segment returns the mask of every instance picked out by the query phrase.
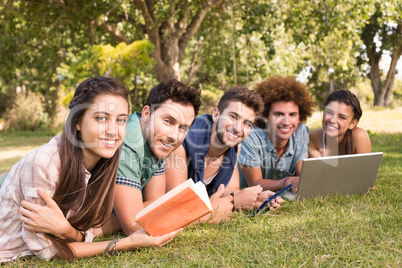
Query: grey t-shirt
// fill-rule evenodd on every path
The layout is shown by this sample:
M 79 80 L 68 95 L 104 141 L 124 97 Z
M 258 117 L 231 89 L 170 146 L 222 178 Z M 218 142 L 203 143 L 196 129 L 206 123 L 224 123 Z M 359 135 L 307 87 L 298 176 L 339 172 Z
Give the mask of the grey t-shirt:
M 278 159 L 277 151 L 269 139 L 267 130 L 254 126 L 248 137 L 241 143 L 241 150 L 238 161 L 242 165 L 261 168 L 263 178 L 266 179 L 280 180 L 288 176 L 295 176 L 295 168 L 298 162 L 308 157 L 309 130 L 308 127 L 300 123 L 298 127 L 289 140 L 285 153 Z M 240 180 L 240 185 L 242 188 L 247 187 L 247 182 L 239 166 Z

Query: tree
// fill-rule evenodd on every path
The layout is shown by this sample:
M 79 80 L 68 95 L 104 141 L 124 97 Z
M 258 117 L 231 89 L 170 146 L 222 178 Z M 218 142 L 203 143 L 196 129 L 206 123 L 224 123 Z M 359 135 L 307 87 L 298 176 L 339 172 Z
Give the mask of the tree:
M 302 60 L 300 51 L 292 43 L 292 36 L 286 33 L 280 16 L 278 4 L 267 1 L 250 0 L 246 1 L 227 0 L 219 11 L 224 11 L 219 13 L 215 10 L 210 12 L 189 46 L 189 55 L 197 46 L 199 59 L 196 63 L 202 63 L 193 82 L 199 86 L 213 85 L 217 88 L 225 90 L 227 87 L 239 84 L 251 86 L 273 75 L 295 75 L 295 71 L 298 65 Z M 211 29 L 219 29 L 218 33 L 211 34 Z M 191 64 L 187 61 L 192 57 L 187 56 L 184 64 Z
M 374 94 L 374 105 L 379 106 L 390 106 L 392 93 L 396 72 L 396 65 L 402 54 L 402 11 L 401 6 L 390 6 L 388 2 L 377 2 L 375 5 L 375 11 L 365 25 L 362 32 L 361 37 L 365 45 L 365 50 L 370 68 L 369 76 Z M 380 67 L 380 61 L 385 50 L 389 51 L 391 55 L 391 62 L 388 72 L 384 81 L 382 81 L 382 75 Z M 396 9 L 393 14 L 390 11 L 394 8 Z M 384 8 L 388 11 L 383 11 Z
M 147 35 L 149 39 L 154 46 L 154 51 L 152 55 L 156 61 L 154 68 L 157 79 L 160 81 L 173 78 L 180 79 L 180 67 L 185 49 L 191 39 L 197 31 L 209 10 L 223 2 L 223 0 L 204 0 L 192 1 L 166 0 L 162 1 L 144 0 L 123 1 L 118 2 L 101 0 L 84 3 L 80 1 L 76 2 L 70 2 L 59 0 L 42 3 L 48 5 L 54 5 L 63 9 L 62 13 L 68 13 L 71 17 L 75 17 L 74 22 L 78 24 L 81 22 L 83 29 L 88 28 L 83 25 L 90 25 L 91 29 L 91 35 L 93 35 L 96 28 L 115 38 L 117 42 L 124 42 L 128 44 L 134 41 L 133 37 L 140 32 Z M 33 4 L 37 4 L 37 2 L 32 0 Z
M 0 49 L 0 74 L 1 92 L 6 96 L 9 101 L 8 103 L 13 102 L 16 97 L 16 89 L 22 88 L 24 92 L 37 92 L 44 97 L 44 107 L 51 120 L 56 113 L 59 87 L 59 79 L 56 72 L 61 63 L 65 62 L 67 54 L 75 54 L 80 50 L 85 48 L 86 44 L 90 44 L 90 39 L 82 32 L 78 30 L 73 17 L 66 14 L 57 6 L 31 2 L 27 1 L 2 1 L 0 8 L 0 40 L 1 44 Z
M 292 34 L 294 44 L 299 47 L 305 50 L 301 52 L 305 60 L 299 67 L 299 71 L 306 68 L 310 74 L 308 81 L 308 85 L 318 102 L 322 103 L 327 93 L 331 88 L 331 84 L 336 85 L 334 89 L 345 89 L 354 84 L 357 78 L 362 74 L 355 68 L 356 64 L 355 54 L 360 46 L 361 42 L 359 35 L 360 26 L 366 16 L 367 10 L 370 5 L 365 1 L 338 1 L 332 0 L 320 1 L 299 0 L 295 1 L 288 1 L 286 5 L 283 5 L 282 10 L 286 27 L 288 33 Z
M 209 10 L 223 2 L 223 0 L 189 1 L 163 1 L 143 0 L 135 0 L 134 2 L 141 11 L 144 21 L 145 27 L 142 29 L 147 33 L 150 40 L 155 45 L 155 50 L 153 55 L 156 60 L 156 64 L 154 68 L 159 81 L 171 78 L 180 79 L 180 67 L 185 49 L 191 39 L 197 31 Z
M 152 66 L 155 60 L 149 56 L 153 50 L 153 45 L 147 40 L 133 41 L 129 46 L 124 41 L 115 46 L 107 45 L 95 45 L 86 50 L 80 52 L 79 55 L 70 55 L 75 59 L 69 59 L 72 63 L 69 65 L 63 64 L 57 69 L 57 74 L 63 77 L 62 83 L 65 88 L 73 93 L 78 81 L 82 81 L 91 76 L 98 75 L 104 75 L 117 78 L 130 90 L 131 100 L 134 110 L 143 105 L 150 90 L 156 83 L 154 77 L 149 75 L 152 71 Z M 66 97 L 65 103 L 67 104 L 73 96 L 71 94 Z
M 77 1 L 51 0 L 47 1 L 27 0 L 10 0 L 0 2 L 0 59 L 2 63 L 0 75 L 0 83 L 1 87 L 0 102 L 8 107 L 15 97 L 15 88 L 23 86 L 28 90 L 41 93 L 45 98 L 46 111 L 50 118 L 55 114 L 62 76 L 56 75 L 56 70 L 62 63 L 69 65 L 70 56 L 86 50 L 91 46 L 109 44 L 114 46 L 121 42 L 130 44 L 137 40 L 144 40 L 147 36 L 154 46 L 152 55 L 155 59 L 154 71 L 158 80 L 172 78 L 181 79 L 180 69 L 185 49 L 192 38 L 199 28 L 207 13 L 213 8 L 219 5 L 223 0 L 166 1 L 134 0 L 111 1 L 107 0 Z M 191 72 L 195 73 L 199 65 L 195 65 Z M 153 72 L 147 75 L 154 76 Z M 0 113 L 5 111 L 1 108 Z

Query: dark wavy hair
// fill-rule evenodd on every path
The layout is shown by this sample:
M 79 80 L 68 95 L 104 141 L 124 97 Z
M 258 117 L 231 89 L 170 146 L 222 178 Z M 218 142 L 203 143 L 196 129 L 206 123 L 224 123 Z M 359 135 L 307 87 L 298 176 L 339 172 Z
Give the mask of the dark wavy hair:
M 293 77 L 287 77 L 275 76 L 268 79 L 256 85 L 255 88 L 256 92 L 261 95 L 262 99 L 264 103 L 264 109 L 262 115 L 265 119 L 269 117 L 269 115 L 272 103 L 280 101 L 288 102 L 292 101 L 298 106 L 299 110 L 299 117 L 301 122 L 306 121 L 308 117 L 312 114 L 314 107 L 314 102 L 310 94 L 305 85 L 299 82 Z M 265 128 L 267 123 L 263 120 L 259 120 L 255 123 L 260 127 Z
M 187 86 L 181 82 L 175 79 L 170 80 L 166 80 L 158 84 L 158 85 L 151 89 L 146 101 L 145 104 L 151 107 L 151 112 L 155 111 L 162 103 L 170 99 L 174 102 L 179 103 L 183 105 L 189 105 L 193 106 L 196 117 L 201 105 L 201 93 L 199 90 Z
M 84 165 L 84 159 L 83 152 L 81 148 L 81 140 L 80 133 L 77 129 L 77 125 L 82 119 L 86 111 L 97 96 L 105 94 L 124 97 L 128 104 L 129 98 L 127 90 L 119 81 L 111 78 L 98 76 L 90 78 L 82 82 L 77 88 L 73 98 L 68 107 L 70 111 L 61 136 L 61 142 L 59 146 L 59 152 L 61 164 L 60 171 L 60 175 L 53 198 L 62 211 L 65 217 L 71 208 L 80 208 L 73 216 L 71 216 L 68 220 L 73 227 L 78 230 L 83 232 L 93 227 L 99 226 L 106 222 L 112 212 L 113 204 L 115 180 L 117 172 L 121 148 L 121 146 L 110 159 L 101 158 L 91 171 L 91 176 L 87 186 L 85 182 L 86 172 Z M 58 250 L 59 255 L 66 259 L 73 259 L 74 255 L 68 244 L 72 240 L 64 240 L 51 235 L 47 235 Z
M 330 94 L 324 102 L 324 106 L 326 106 L 333 101 L 343 103 L 351 107 L 353 111 L 353 119 L 359 121 L 363 113 L 358 98 L 353 93 L 348 90 L 338 90 L 340 91 L 335 91 Z M 339 155 L 349 154 L 353 154 L 352 130 L 348 129 L 345 134 L 345 135 L 340 145 Z
M 240 86 L 235 86 L 228 89 L 221 98 L 217 106 L 218 110 L 222 113 L 228 106 L 230 102 L 238 101 L 242 103 L 253 110 L 257 116 L 262 112 L 263 107 L 263 103 L 260 95 L 255 92 L 254 90 L 250 90 L 248 87 L 239 85 Z

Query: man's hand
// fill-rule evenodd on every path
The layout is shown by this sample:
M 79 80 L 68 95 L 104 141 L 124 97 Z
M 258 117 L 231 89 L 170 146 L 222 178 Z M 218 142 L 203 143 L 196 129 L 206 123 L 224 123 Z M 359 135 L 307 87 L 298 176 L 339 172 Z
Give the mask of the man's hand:
M 233 203 L 232 204 L 233 197 L 230 195 L 223 197 L 222 196 L 224 192 L 225 187 L 222 183 L 216 192 L 210 198 L 211 203 L 213 210 L 212 214 L 208 214 L 200 219 L 202 222 L 219 223 L 221 222 L 230 220 L 232 215 Z
M 258 208 L 266 199 L 275 194 L 276 193 L 269 190 L 268 190 L 261 192 L 258 197 L 255 208 Z M 268 205 L 270 210 L 271 211 L 277 208 L 279 208 L 281 203 L 283 203 L 283 199 L 282 198 L 278 196 L 276 199 L 272 200 L 270 205 Z
M 21 203 L 20 211 L 21 215 L 20 219 L 23 223 L 23 227 L 28 230 L 38 232 L 51 234 L 55 236 L 63 239 L 68 237 L 67 232 L 73 228 L 64 216 L 62 212 L 54 200 L 50 197 L 43 190 L 38 189 L 38 194 L 46 204 L 45 206 L 39 205 L 23 200 Z
M 292 184 L 292 190 L 295 194 L 297 192 L 299 180 L 299 176 L 295 176 L 291 177 L 286 177 L 285 180 L 284 178 L 285 182 L 283 187 L 288 186 L 286 185 Z
M 256 204 L 258 196 L 259 196 L 263 189 L 260 185 L 256 185 L 256 186 L 249 187 L 242 190 L 234 194 L 234 199 L 235 209 L 240 210 L 238 209 L 245 210 L 250 210 L 254 208 Z

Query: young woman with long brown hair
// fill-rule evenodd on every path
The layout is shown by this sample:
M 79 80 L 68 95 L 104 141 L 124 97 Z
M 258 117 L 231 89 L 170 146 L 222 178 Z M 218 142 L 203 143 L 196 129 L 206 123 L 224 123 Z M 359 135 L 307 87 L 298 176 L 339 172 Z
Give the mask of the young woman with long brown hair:
M 178 231 L 159 237 L 151 237 L 145 231 L 141 230 L 125 238 L 91 243 L 94 236 L 92 228 L 101 226 L 108 220 L 113 208 L 114 189 L 121 148 L 126 132 L 126 124 L 129 111 L 128 92 L 120 82 L 106 77 L 94 77 L 86 80 L 79 85 L 69 106 L 70 112 L 62 134 L 53 138 L 48 144 L 42 146 L 28 154 L 13 167 L 4 180 L 0 189 L 0 202 L 2 206 L 0 213 L 0 263 L 29 255 L 36 255 L 48 260 L 54 257 L 69 259 L 92 256 L 117 250 L 130 250 L 152 245 L 160 246 L 170 241 Z M 53 206 L 53 211 L 59 211 L 58 219 L 66 219 L 56 229 L 54 223 L 43 233 L 35 231 L 35 222 L 38 218 L 37 208 Z M 20 208 L 21 203 L 25 205 Z
M 356 126 L 362 114 L 362 110 L 360 106 L 360 102 L 354 94 L 347 90 L 340 90 L 332 93 L 328 96 L 324 103 L 324 110 L 322 124 L 322 128 L 317 129 L 310 131 L 309 153 L 309 157 L 333 156 L 337 155 L 354 154 L 367 153 L 371 152 L 371 142 L 369 136 L 365 130 Z

